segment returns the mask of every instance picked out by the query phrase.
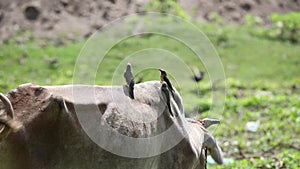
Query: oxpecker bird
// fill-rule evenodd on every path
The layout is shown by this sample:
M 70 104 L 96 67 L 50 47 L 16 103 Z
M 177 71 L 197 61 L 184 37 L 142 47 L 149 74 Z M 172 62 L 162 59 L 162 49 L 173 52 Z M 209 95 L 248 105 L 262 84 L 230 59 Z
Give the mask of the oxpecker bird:
M 129 63 L 128 62 L 127 67 L 124 73 L 124 77 L 128 86 L 129 97 L 132 99 L 134 99 L 134 77 L 132 72 L 131 71 L 131 64 Z
M 167 74 L 165 70 L 164 69 L 158 68 L 158 69 L 161 73 L 161 77 L 160 75 L 161 82 L 166 82 L 169 90 L 171 91 L 173 98 L 174 96 L 174 90 L 170 81 L 167 76 Z
M 193 74 L 194 74 L 192 78 L 194 79 L 192 80 L 195 80 L 197 82 L 202 81 L 204 77 L 205 72 L 199 70 L 198 68 L 194 67 L 193 70 Z
M 163 82 L 161 88 L 161 89 L 163 93 L 166 97 L 166 103 L 169 111 L 172 117 L 173 116 L 174 116 L 171 109 L 170 100 L 169 90 L 168 89 L 166 83 Z

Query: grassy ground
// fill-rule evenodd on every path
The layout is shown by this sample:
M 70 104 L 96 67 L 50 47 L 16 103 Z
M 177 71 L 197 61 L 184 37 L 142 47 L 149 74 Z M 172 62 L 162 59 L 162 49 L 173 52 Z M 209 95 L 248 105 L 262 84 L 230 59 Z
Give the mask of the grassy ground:
M 300 73 L 299 69 L 300 63 L 300 49 L 299 45 L 265 39 L 252 36 L 249 32 L 249 28 L 245 26 L 206 24 L 198 24 L 199 28 L 206 33 L 215 46 L 223 62 L 227 78 L 226 99 L 225 109 L 223 115 L 222 123 L 214 133 L 224 151 L 225 158 L 230 163 L 225 167 L 210 164 L 209 168 L 300 168 L 300 129 L 299 125 L 300 119 Z M 60 42 L 51 42 L 43 40 L 33 39 L 30 39 L 24 43 L 13 39 L 0 47 L 0 92 L 7 92 L 21 84 L 31 82 L 41 85 L 59 85 L 72 83 L 73 72 L 78 54 L 84 42 L 71 43 L 67 42 L 62 47 Z M 193 66 L 192 53 L 188 48 L 183 48 L 179 42 L 164 37 L 152 36 L 145 36 L 127 40 L 119 43 L 108 54 L 107 60 L 104 61 L 101 67 L 105 70 L 101 74 L 97 74 L 96 84 L 111 84 L 110 79 L 115 68 L 127 55 L 137 50 L 137 46 L 159 47 L 173 52 L 183 57 L 189 66 Z M 181 92 L 185 93 L 184 97 L 187 114 L 198 112 L 199 117 L 210 116 L 209 111 L 211 95 L 211 89 L 207 75 L 200 85 L 201 98 L 195 94 L 194 89 L 187 86 L 181 86 Z M 259 123 L 258 130 L 254 132 L 246 131 L 245 124 L 250 121 L 255 121 Z M 157 71 L 144 74 L 144 80 L 157 80 L 159 76 Z

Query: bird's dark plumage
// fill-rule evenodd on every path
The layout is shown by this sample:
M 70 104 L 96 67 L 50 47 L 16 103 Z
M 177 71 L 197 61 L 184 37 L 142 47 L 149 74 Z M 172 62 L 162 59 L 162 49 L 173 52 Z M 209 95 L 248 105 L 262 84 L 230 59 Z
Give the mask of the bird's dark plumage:
M 134 99 L 134 77 L 132 72 L 131 71 L 131 64 L 129 63 L 128 62 L 127 67 L 124 73 L 124 77 L 128 86 L 129 97 L 132 99 Z
M 157 69 L 161 72 L 160 80 L 161 78 L 161 82 L 164 82 L 162 81 L 166 82 L 168 87 L 171 92 L 173 97 L 174 97 L 174 90 L 170 81 L 167 76 L 167 74 L 165 70 L 160 68 Z
M 174 116 L 171 109 L 170 100 L 169 89 L 168 91 L 166 83 L 163 83 L 161 89 L 164 94 L 165 94 L 166 98 L 166 103 L 169 111 L 172 117 L 173 116 Z
M 134 79 L 132 79 L 129 84 L 129 97 L 132 99 L 134 99 Z
M 131 65 L 132 64 L 128 63 L 126 69 L 124 73 L 124 77 L 126 81 L 127 85 L 129 85 L 131 80 L 134 79 L 134 78 L 133 74 L 131 70 Z

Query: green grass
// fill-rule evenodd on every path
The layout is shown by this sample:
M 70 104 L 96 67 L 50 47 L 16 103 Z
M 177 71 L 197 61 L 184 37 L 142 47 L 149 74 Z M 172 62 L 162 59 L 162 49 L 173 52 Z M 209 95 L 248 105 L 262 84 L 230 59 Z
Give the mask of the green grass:
M 67 84 L 72 82 L 72 77 L 74 65 L 79 51 L 83 43 L 74 44 L 70 44 L 66 47 L 63 46 L 59 47 L 52 46 L 42 47 L 38 46 L 39 41 L 37 40 L 35 41 L 30 41 L 25 44 L 20 45 L 12 41 L 0 46 L 0 91 L 5 92 L 16 87 L 21 84 L 30 82 L 42 85 Z M 56 58 L 58 60 L 56 64 L 51 64 L 50 61 Z
M 251 28 L 244 26 L 236 27 L 238 26 L 224 26 L 221 28 L 215 25 L 209 25 L 203 28 L 209 32 L 206 32 L 215 44 L 217 44 L 219 38 L 225 35 L 229 38 L 224 46 L 218 45 L 217 50 L 225 67 L 227 77 L 232 77 L 247 81 L 260 80 L 282 81 L 299 80 L 300 76 L 298 66 L 299 68 L 300 62 L 299 56 L 300 50 L 299 45 L 294 45 L 287 42 L 273 41 L 266 39 L 254 37 L 248 32 L 252 31 Z M 218 29 L 220 33 L 215 33 Z
M 223 144 L 222 146 L 227 158 L 233 157 L 238 160 L 228 166 L 235 168 L 280 168 L 281 164 L 278 163 L 282 162 L 282 168 L 299 168 L 299 162 L 300 154 L 299 150 L 300 146 L 299 136 L 300 132 L 298 125 L 300 121 L 300 104 L 299 89 L 294 89 L 289 85 L 283 85 L 279 84 L 271 87 L 260 85 L 253 85 L 240 82 L 237 87 L 236 82 L 229 80 L 228 83 L 226 103 L 222 123 L 214 133 L 220 140 Z M 258 119 L 260 123 L 258 130 L 254 133 L 246 130 L 245 127 L 246 122 L 251 121 L 257 121 Z
M 206 33 L 215 46 L 224 65 L 227 81 L 225 110 L 222 116 L 222 123 L 214 133 L 224 151 L 225 158 L 233 158 L 234 162 L 224 166 L 209 165 L 209 168 L 275 168 L 279 166 L 283 168 L 299 168 L 300 124 L 300 73 L 299 69 L 300 63 L 300 49 L 299 45 L 265 39 L 252 36 L 248 27 L 243 26 L 208 24 L 197 24 L 202 31 Z M 45 40 L 31 39 L 23 44 L 18 44 L 13 39 L 0 46 L 0 92 L 5 93 L 21 84 L 31 82 L 41 85 L 59 85 L 72 83 L 74 66 L 80 50 L 85 42 L 68 43 L 64 46 L 57 46 L 47 41 L 50 45 L 43 47 Z M 116 69 L 125 57 L 145 47 L 152 48 L 161 48 L 172 52 L 180 56 L 190 66 L 198 66 L 203 69 L 202 65 L 195 63 L 197 59 L 194 54 L 180 42 L 163 36 L 153 35 L 132 38 L 122 41 L 115 46 L 101 64 L 95 77 L 95 84 L 104 85 L 110 85 Z M 192 86 L 187 82 L 177 86 L 183 96 L 186 112 L 191 116 L 203 117 L 210 116 L 209 108 L 211 104 L 211 89 L 207 75 L 202 83 Z M 145 80 L 158 80 L 159 74 L 156 70 L 152 69 L 143 72 L 139 72 L 139 76 L 143 76 Z M 257 132 L 252 133 L 245 130 L 245 124 L 249 121 L 255 121 L 260 119 L 260 125 Z M 56 58 L 58 62 L 49 63 Z M 168 70 L 176 72 L 181 70 Z M 200 87 L 200 93 L 196 93 Z M 29 55 L 24 58 L 24 54 Z

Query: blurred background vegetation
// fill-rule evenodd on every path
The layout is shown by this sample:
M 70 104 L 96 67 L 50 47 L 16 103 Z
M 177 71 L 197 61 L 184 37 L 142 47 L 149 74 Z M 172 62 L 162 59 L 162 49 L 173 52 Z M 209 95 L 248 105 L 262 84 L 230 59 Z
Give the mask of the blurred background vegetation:
M 214 133 L 224 153 L 226 166 L 216 166 L 213 161 L 209 160 L 210 168 L 300 168 L 300 68 L 300 13 L 287 10 L 279 13 L 271 11 L 268 16 L 262 17 L 249 12 L 244 12 L 243 16 L 237 21 L 228 19 L 228 16 L 217 11 L 208 12 L 203 19 L 193 16 L 197 9 L 187 11 L 182 3 L 175 0 L 155 0 L 147 3 L 143 6 L 143 12 L 153 11 L 173 14 L 191 22 L 206 34 L 215 47 L 224 66 L 226 77 L 226 101 L 221 124 Z M 21 84 L 30 82 L 42 85 L 59 85 L 72 84 L 73 72 L 77 57 L 88 36 L 78 38 L 73 34 L 71 39 L 67 33 L 63 33 L 52 38 L 36 36 L 35 27 L 26 27 L 18 29 L 12 36 L 5 38 L 0 46 L 0 92 L 8 92 Z M 186 58 L 189 66 L 195 66 L 188 56 L 195 55 L 187 48 L 182 48 L 182 44 L 168 38 L 155 35 L 146 35 L 133 38 L 120 42 L 107 54 L 108 58 L 105 68 L 105 73 L 97 75 L 95 84 L 102 85 L 110 84 L 110 78 L 116 65 L 133 51 L 137 45 L 166 49 Z M 181 92 L 185 92 L 185 107 L 187 116 L 196 114 L 195 118 L 209 117 L 211 102 L 211 88 L 209 76 L 204 76 L 204 80 L 199 82 L 197 87 L 200 89 L 200 93 L 195 93 L 195 89 L 188 86 L 181 86 Z M 159 74 L 151 72 L 143 75 L 143 81 L 150 80 L 158 80 Z M 196 65 L 201 70 L 206 71 L 201 65 Z M 247 5 L 241 7 L 248 9 Z M 76 1 L 65 1 L 71 3 Z

